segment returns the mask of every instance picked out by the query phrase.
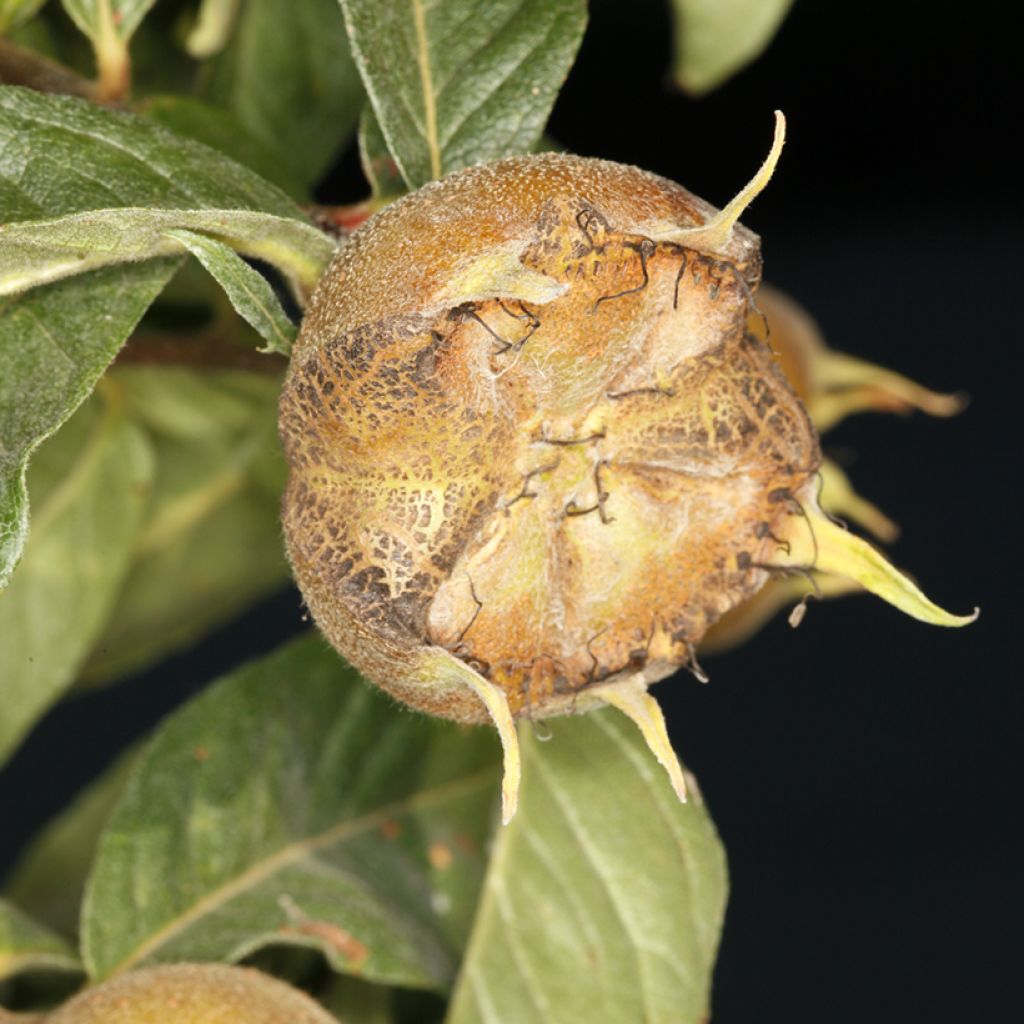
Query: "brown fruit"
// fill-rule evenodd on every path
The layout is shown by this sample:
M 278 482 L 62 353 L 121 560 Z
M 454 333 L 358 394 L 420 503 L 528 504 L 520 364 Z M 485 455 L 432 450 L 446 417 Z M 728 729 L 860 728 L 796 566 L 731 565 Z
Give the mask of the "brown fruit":
M 45 1018 L 46 1024 L 337 1024 L 334 1018 L 304 993 L 257 970 L 219 964 L 174 964 L 140 969 L 85 990 Z
M 683 797 L 683 778 L 648 685 L 693 662 L 694 648 L 714 620 L 761 589 L 777 566 L 817 564 L 803 534 L 811 522 L 821 538 L 813 485 L 821 458 L 813 426 L 766 345 L 746 329 L 752 298 L 760 280 L 759 239 L 735 220 L 772 174 L 785 124 L 779 115 L 773 152 L 753 181 L 721 212 L 664 178 L 605 161 L 553 154 L 515 158 L 458 172 L 383 209 L 343 244 L 316 291 L 297 342 L 282 397 L 280 428 L 291 472 L 284 502 L 285 535 L 295 575 L 316 621 L 336 648 L 373 681 L 412 707 L 468 723 L 494 719 L 506 748 L 505 818 L 513 812 L 519 765 L 513 721 L 615 705 L 635 719 Z

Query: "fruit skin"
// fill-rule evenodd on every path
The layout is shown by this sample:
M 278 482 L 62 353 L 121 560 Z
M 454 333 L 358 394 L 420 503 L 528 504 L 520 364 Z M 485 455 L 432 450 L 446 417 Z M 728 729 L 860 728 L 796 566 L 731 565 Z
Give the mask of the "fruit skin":
M 185 963 L 144 968 L 112 979 L 80 993 L 44 1019 L 46 1024 L 337 1024 L 334 1018 L 304 993 L 257 970 L 219 964 L 189 964 Z
M 280 433 L 292 471 L 282 510 L 289 557 L 310 610 L 332 644 L 370 679 L 413 707 L 462 721 L 487 720 L 481 697 L 448 667 L 460 662 L 501 690 L 514 718 L 583 710 L 617 679 L 660 680 L 691 659 L 693 647 L 717 618 L 763 586 L 774 539 L 821 460 L 814 428 L 766 347 L 745 326 L 761 268 L 758 238 L 738 224 L 706 252 L 699 231 L 717 211 L 679 186 L 636 168 L 573 156 L 546 154 L 467 169 L 404 198 L 367 221 L 339 250 L 314 295 L 293 354 L 281 401 Z

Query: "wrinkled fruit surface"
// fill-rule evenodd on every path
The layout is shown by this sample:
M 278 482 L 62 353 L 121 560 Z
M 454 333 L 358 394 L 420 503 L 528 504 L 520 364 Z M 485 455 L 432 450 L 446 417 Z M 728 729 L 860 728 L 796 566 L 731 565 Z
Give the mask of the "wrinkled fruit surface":
M 379 212 L 340 249 L 317 290 L 295 349 L 281 404 L 281 434 L 292 471 L 283 509 L 292 566 L 313 615 L 332 643 L 372 680 L 414 707 L 463 721 L 496 720 L 508 750 L 511 717 L 554 715 L 610 702 L 635 718 L 672 775 L 662 721 L 645 687 L 692 660 L 695 646 L 718 617 L 759 590 L 775 570 L 814 564 L 829 525 L 816 511 L 815 482 L 821 458 L 814 428 L 766 344 L 747 328 L 761 271 L 758 237 L 737 224 L 737 200 L 720 213 L 679 186 L 633 167 L 548 153 L 472 168 L 428 186 Z M 744 203 L 764 184 L 755 178 Z
M 330 1015 L 305 994 L 267 975 L 252 969 L 216 964 L 173 964 L 138 970 L 86 990 L 45 1018 L 46 1024 L 243 1024 L 337 1024 Z

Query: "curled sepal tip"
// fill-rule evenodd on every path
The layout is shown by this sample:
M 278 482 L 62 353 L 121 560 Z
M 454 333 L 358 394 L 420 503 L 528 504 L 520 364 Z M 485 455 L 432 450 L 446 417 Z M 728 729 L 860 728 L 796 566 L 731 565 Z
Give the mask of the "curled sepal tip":
M 428 678 L 432 676 L 445 684 L 459 684 L 467 686 L 479 697 L 497 729 L 503 750 L 502 815 L 503 826 L 509 824 L 517 810 L 521 773 L 521 760 L 519 742 L 514 720 L 504 691 L 478 673 L 471 667 L 444 649 L 438 647 L 429 649 L 425 656 L 424 675 Z
M 776 110 L 773 142 L 767 157 L 753 177 L 733 198 L 729 203 L 710 220 L 701 226 L 677 232 L 673 239 L 691 248 L 713 253 L 723 251 L 731 238 L 733 229 L 740 217 L 754 199 L 767 185 L 774 173 L 786 139 L 786 120 L 782 111 Z
M 668 773 L 673 788 L 681 802 L 686 802 L 687 794 L 685 777 L 677 756 L 670 743 L 662 711 L 658 703 L 647 691 L 647 685 L 641 674 L 637 674 L 595 689 L 595 695 L 627 716 L 638 726 L 649 748 Z
M 930 624 L 949 627 L 960 627 L 974 622 L 980 613 L 977 608 L 969 615 L 955 615 L 944 610 L 929 599 L 909 578 L 894 567 L 871 545 L 828 518 L 813 500 L 802 500 L 803 515 L 790 516 L 780 537 L 790 548 L 777 548 L 768 561 L 775 566 L 808 569 L 852 579 L 869 591 L 914 618 Z

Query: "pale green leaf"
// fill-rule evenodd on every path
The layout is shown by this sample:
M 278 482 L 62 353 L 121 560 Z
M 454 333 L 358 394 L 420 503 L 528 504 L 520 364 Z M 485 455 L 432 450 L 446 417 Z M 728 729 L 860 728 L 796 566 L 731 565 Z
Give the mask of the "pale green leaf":
M 70 946 L 55 934 L 29 917 L 6 899 L 0 898 L 0 982 L 30 971 L 51 971 L 81 973 L 81 966 Z
M 213 56 L 224 48 L 236 22 L 241 0 L 201 0 L 195 24 L 187 36 L 185 46 L 190 55 L 198 59 L 206 59 Z
M 259 351 L 289 356 L 297 329 L 283 309 L 268 281 L 238 255 L 232 247 L 207 236 L 188 231 L 172 229 L 166 232 L 167 236 L 181 243 L 220 284 L 238 314 L 257 331 L 267 344 Z
M 292 943 L 321 949 L 335 968 L 376 981 L 442 989 L 451 982 L 472 916 L 497 789 L 497 752 L 489 729 L 470 730 L 402 712 L 348 669 L 318 635 L 312 635 L 232 674 L 167 720 L 137 768 L 102 839 L 85 900 L 82 946 L 90 974 L 97 979 L 151 961 L 239 959 L 271 944 Z
M 715 88 L 758 56 L 769 43 L 792 4 L 792 0 L 671 0 L 674 17 L 674 55 L 673 76 L 678 84 L 692 94 L 700 94 Z
M 156 454 L 156 477 L 148 513 L 134 550 L 132 565 L 105 630 L 83 671 L 88 682 L 104 681 L 138 669 L 187 644 L 237 615 L 254 601 L 286 583 L 289 576 L 280 536 L 280 498 L 286 470 L 275 431 L 280 378 L 238 371 L 124 365 L 113 369 L 109 377 L 121 392 L 130 417 L 148 433 Z
M 0 0 L 0 36 L 12 31 L 32 18 L 38 11 L 45 0 Z
M 140 752 L 136 746 L 123 753 L 96 781 L 89 785 L 38 834 L 21 854 L 5 882 L 4 893 L 21 908 L 61 936 L 76 936 L 82 895 L 98 838 L 124 786 L 129 768 Z
M 334 249 L 331 239 L 309 224 L 255 211 L 214 209 L 193 210 L 120 207 L 86 212 L 51 220 L 33 220 L 7 224 L 0 236 L 0 295 L 9 294 L 116 263 L 135 262 L 178 253 L 191 248 L 173 234 L 175 229 L 201 231 L 251 257 L 274 264 L 294 282 L 300 294 L 311 291 Z
M 0 401 L 0 588 L 6 584 L 22 550 L 28 527 L 28 497 L 24 483 L 27 460 L 40 441 L 55 431 L 87 395 L 144 312 L 174 272 L 175 261 L 161 260 L 139 265 L 107 268 L 0 301 Z
M 338 0 L 245 0 L 227 48 L 212 62 L 205 97 L 233 112 L 245 128 L 277 156 L 293 178 L 310 187 L 322 177 L 352 134 L 365 96 L 351 57 Z
M 635 725 L 611 709 L 551 723 L 548 742 L 523 729 L 523 786 L 516 818 L 497 835 L 478 914 L 447 1024 L 493 1021 L 503 1024 L 569 1024 L 637 1021 L 692 1024 L 707 1020 L 710 982 L 724 912 L 727 886 L 724 854 L 708 814 L 697 798 L 680 805 L 665 774 L 645 746 Z
M 469 164 L 530 151 L 541 135 L 556 96 L 574 60 L 587 21 L 585 0 L 409 0 L 381 5 L 377 0 L 341 0 L 355 58 L 387 145 L 410 189 Z
M 0 762 L 7 758 L 28 729 L 71 683 L 104 625 L 124 577 L 149 494 L 153 466 L 151 450 L 144 435 L 126 420 L 115 404 L 97 395 L 41 450 L 33 464 L 29 485 L 36 505 L 35 528 L 18 575 L 0 596 L 0 677 L 3 681 L 3 701 L 0 707 Z
M 126 41 L 130 39 L 146 14 L 153 5 L 156 0 L 62 0 L 63 6 L 80 30 L 92 41 L 101 40 L 105 33 L 109 32 Z

